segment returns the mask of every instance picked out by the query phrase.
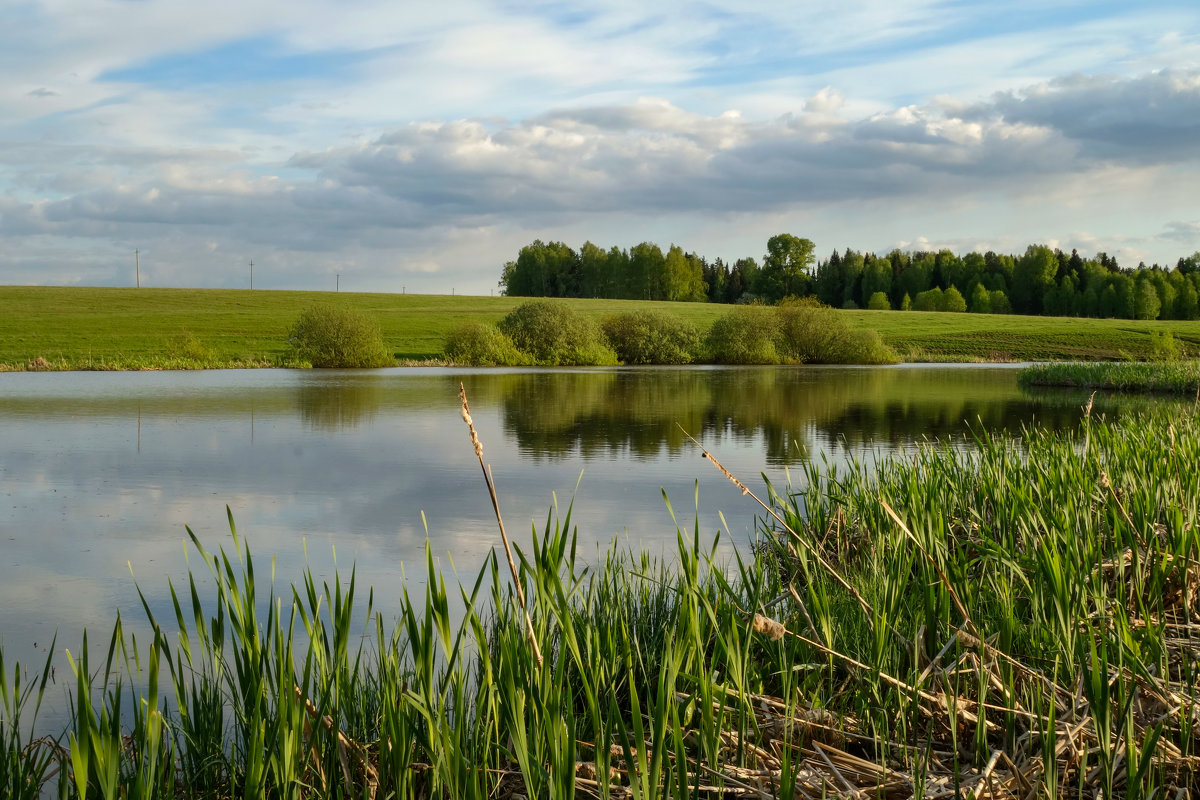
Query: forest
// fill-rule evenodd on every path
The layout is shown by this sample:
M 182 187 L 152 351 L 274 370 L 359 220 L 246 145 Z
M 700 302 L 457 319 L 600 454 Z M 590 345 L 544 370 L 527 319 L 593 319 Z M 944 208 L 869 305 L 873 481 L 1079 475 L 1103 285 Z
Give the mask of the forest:
M 1173 267 L 1140 264 L 1135 268 L 1122 268 L 1115 258 L 1101 252 L 1090 258 L 1034 243 L 1019 254 L 932 252 L 893 250 L 885 255 L 846 249 L 818 261 L 813 241 L 786 233 L 770 237 L 761 261 L 749 256 L 729 263 L 719 258 L 711 260 L 672 244 L 665 253 L 656 243 L 643 242 L 626 249 L 613 246 L 607 249 L 587 241 L 577 251 L 564 243 L 535 241 L 521 249 L 516 260 L 505 263 L 499 285 L 507 296 L 613 298 L 726 303 L 777 302 L 786 297 L 813 297 L 833 307 L 1141 319 L 1200 319 L 1200 251 L 1179 259 Z

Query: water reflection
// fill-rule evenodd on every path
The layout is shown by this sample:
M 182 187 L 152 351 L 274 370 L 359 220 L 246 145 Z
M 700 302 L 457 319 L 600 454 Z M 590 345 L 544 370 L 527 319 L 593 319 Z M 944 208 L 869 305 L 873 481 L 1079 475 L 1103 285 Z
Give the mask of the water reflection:
M 304 382 L 300 384 L 297 401 L 302 421 L 307 427 L 318 430 L 331 431 L 353 429 L 364 423 L 373 422 L 385 403 L 385 391 L 383 383 L 365 377 L 361 379 L 348 378 L 337 383 L 333 389 L 319 381 Z
M 944 439 L 963 435 L 970 427 L 1014 432 L 1034 421 L 1059 429 L 1078 422 L 1083 401 L 1077 393 L 1027 393 L 1017 388 L 1011 369 L 929 367 L 896 369 L 779 368 L 636 370 L 567 375 L 549 373 L 509 375 L 489 383 L 492 390 L 501 392 L 505 431 L 515 439 L 521 452 L 532 460 L 605 457 L 647 460 L 678 456 L 688 445 L 685 430 L 712 447 L 760 440 L 765 463 L 779 468 L 808 459 L 814 447 L 854 450 L 903 447 L 921 439 Z M 1097 410 L 1115 412 L 1131 400 L 1102 398 Z

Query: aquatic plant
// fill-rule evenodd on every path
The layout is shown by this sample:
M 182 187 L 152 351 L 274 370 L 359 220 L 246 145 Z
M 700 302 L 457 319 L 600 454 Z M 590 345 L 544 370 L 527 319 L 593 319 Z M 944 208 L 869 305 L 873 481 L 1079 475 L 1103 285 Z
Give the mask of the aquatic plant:
M 1200 419 L 1159 411 L 1112 421 L 1087 417 L 1077 435 L 1028 429 L 1019 438 L 981 433 L 966 450 L 930 443 L 890 462 L 809 463 L 795 488 L 767 486 L 761 494 L 761 541 L 752 551 L 720 553 L 717 540 L 677 522 L 677 550 L 670 562 L 613 549 L 591 561 L 578 557 L 569 506 L 532 535 L 527 549 L 508 542 L 511 570 L 491 555 L 472 581 L 448 587 L 427 545 L 422 584 L 404 585 L 393 617 L 362 596 L 353 572 L 320 582 L 309 572 L 282 592 L 265 583 L 230 517 L 231 543 L 212 552 L 190 537 L 209 574 L 170 587 L 174 620 L 158 620 L 144 601 L 153 639 L 138 643 L 117 620 L 102 661 L 94 661 L 86 639 L 73 654 L 72 722 L 63 745 L 32 746 L 17 712 L 36 707 L 46 679 L 28 684 L 3 669 L 0 774 L 15 797 L 56 779 L 63 797 L 719 797 L 1180 796 L 1196 785 L 1196 630 L 1200 625 L 1200 511 L 1195 464 L 1200 463 Z M 464 416 L 499 518 L 500 496 L 465 405 Z M 752 502 L 760 495 L 701 450 Z
M 1018 381 L 1023 386 L 1057 386 L 1135 392 L 1158 392 L 1200 396 L 1200 361 L 1180 361 L 1159 362 L 1105 362 L 1097 363 L 1057 362 L 1031 365 L 1022 369 L 1018 375 Z

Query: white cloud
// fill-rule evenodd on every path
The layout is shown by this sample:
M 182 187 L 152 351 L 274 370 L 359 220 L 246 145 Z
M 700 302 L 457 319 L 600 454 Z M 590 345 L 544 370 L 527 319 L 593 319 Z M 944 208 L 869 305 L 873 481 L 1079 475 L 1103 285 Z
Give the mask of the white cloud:
M 147 253 L 149 276 L 164 283 L 217 285 L 240 282 L 243 253 L 290 285 L 320 282 L 339 270 L 379 289 L 398 285 L 491 290 L 500 264 L 533 236 L 627 244 L 649 237 L 728 257 L 756 253 L 767 235 L 794 228 L 816 237 L 820 246 L 883 248 L 924 236 L 931 242 L 1018 249 L 1033 238 L 1094 242 L 1069 231 L 1093 231 L 1095 248 L 1136 247 L 1162 260 L 1193 241 L 1189 220 L 1200 218 L 1193 185 L 1200 149 L 1200 12 L 1168 4 L 1113 10 L 1027 3 L 1001 15 L 990 5 L 862 0 L 791 7 L 765 2 L 717 2 L 668 13 L 625 0 L 515 9 L 485 1 L 410 7 L 374 1 L 351 6 L 308 0 L 282 8 L 272 3 L 143 3 L 138 9 L 58 0 L 18 8 L 0 43 L 0 282 L 119 281 L 135 246 Z M 122 81 L 96 80 L 102 73 L 257 40 L 288 57 L 320 56 L 349 66 L 328 74 L 272 75 L 199 87 L 126 72 Z

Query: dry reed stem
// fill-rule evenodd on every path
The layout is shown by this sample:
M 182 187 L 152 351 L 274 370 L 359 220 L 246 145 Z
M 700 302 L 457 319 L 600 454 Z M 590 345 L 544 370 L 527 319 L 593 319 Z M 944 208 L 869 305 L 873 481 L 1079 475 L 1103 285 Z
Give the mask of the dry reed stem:
M 376 796 L 378 785 L 378 776 L 367 755 L 367 749 L 336 728 L 332 717 L 326 715 L 322 716 L 311 700 L 304 696 L 299 686 L 293 685 L 294 696 L 304 702 L 306 712 L 312 719 L 320 722 L 327 732 L 336 733 L 338 744 L 338 755 L 347 787 L 355 787 L 350 762 L 351 753 L 366 782 L 367 796 L 373 800 Z M 311 751 L 314 764 L 323 784 L 327 785 L 314 744 Z M 306 731 L 311 741 L 312 735 L 311 725 L 306 719 L 305 724 Z
M 532 649 L 537 666 L 542 667 L 543 658 L 528 609 L 526 599 L 499 507 L 498 499 L 490 467 L 484 463 L 483 448 L 471 417 L 464 383 L 460 383 L 461 415 L 468 428 L 472 444 L 482 470 L 496 517 L 505 553 L 510 569 L 515 589 L 525 618 L 527 639 Z
M 709 461 L 729 480 L 740 489 L 743 495 L 748 495 L 779 523 L 792 537 L 796 541 L 800 542 L 827 572 L 844 588 L 853 596 L 872 622 L 875 616 L 873 608 L 861 595 L 823 556 L 812 544 L 801 538 L 797 532 L 770 506 L 763 501 L 723 465 L 686 430 L 680 425 L 680 429 L 688 439 L 700 449 L 703 457 Z M 904 638 L 893 628 L 893 633 Z

